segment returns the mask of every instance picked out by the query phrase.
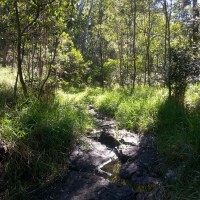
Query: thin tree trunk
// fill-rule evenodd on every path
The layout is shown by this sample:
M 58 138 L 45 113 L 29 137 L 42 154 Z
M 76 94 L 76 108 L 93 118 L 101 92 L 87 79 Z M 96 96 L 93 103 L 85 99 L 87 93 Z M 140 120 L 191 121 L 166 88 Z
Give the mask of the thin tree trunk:
M 29 96 L 28 95 L 27 88 L 23 77 L 22 66 L 22 50 L 21 52 L 22 44 L 22 36 L 20 22 L 19 14 L 18 9 L 18 1 L 16 0 L 14 1 L 15 11 L 17 33 L 17 63 L 19 79 L 22 86 L 22 89 L 25 97 Z
M 52 66 L 55 60 L 56 55 L 57 51 L 58 43 L 58 38 L 56 38 L 54 51 L 53 53 L 52 51 L 53 55 L 52 59 L 49 65 L 49 69 L 46 77 L 43 81 L 43 82 L 39 90 L 38 96 L 38 100 L 42 95 L 44 87 L 50 76 L 52 71 Z
M 104 80 L 103 65 L 103 54 L 102 39 L 102 27 L 103 11 L 103 0 L 100 0 L 99 9 L 99 17 L 98 22 L 100 26 L 98 33 L 99 35 L 99 49 L 100 63 L 101 79 L 101 86 L 104 91 Z
M 170 26 L 171 10 L 169 13 L 167 5 L 167 0 L 164 0 L 164 5 L 165 21 L 165 56 L 164 65 L 166 68 L 167 58 L 168 56 L 168 93 L 170 99 L 172 95 L 171 76 L 172 71 L 171 62 L 171 45 Z M 172 0 L 170 1 L 171 7 L 172 5 Z
M 136 75 L 137 70 L 136 72 L 136 13 L 137 9 L 136 0 L 134 0 L 134 6 L 133 13 L 134 11 L 133 16 L 133 69 L 132 82 L 132 86 L 131 91 L 132 93 L 135 87 Z
M 198 37 L 199 25 L 197 19 L 198 21 L 199 15 L 199 11 L 197 2 L 198 2 L 197 0 L 193 0 L 193 31 L 192 29 L 193 33 L 193 42 L 196 47 L 196 42 L 198 41 Z
M 150 37 L 151 29 L 151 17 L 150 8 L 150 4 L 149 0 L 148 1 L 148 26 L 147 41 L 147 63 L 148 79 L 148 83 L 149 87 L 151 85 L 151 81 L 150 78 L 151 80 L 151 76 L 150 61 L 150 43 L 151 37 L 150 39 L 151 35 Z

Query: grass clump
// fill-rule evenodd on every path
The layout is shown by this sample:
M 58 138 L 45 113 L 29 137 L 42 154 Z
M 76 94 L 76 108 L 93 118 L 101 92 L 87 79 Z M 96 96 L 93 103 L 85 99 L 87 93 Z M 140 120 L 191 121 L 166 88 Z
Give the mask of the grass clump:
M 136 130 L 134 131 L 141 132 L 147 132 L 151 131 L 152 132 L 155 127 L 154 125 L 159 107 L 160 103 L 164 101 L 166 93 L 166 91 L 162 89 L 151 88 L 141 87 L 137 87 L 135 93 L 131 95 L 128 99 L 124 99 L 120 105 L 116 113 L 116 118 L 120 123 L 123 126 L 129 129 Z
M 111 117 L 115 117 L 121 126 L 131 130 L 134 130 L 140 132 L 144 132 L 154 128 L 154 122 L 155 122 L 159 106 L 164 100 L 166 96 L 166 90 L 159 88 L 152 88 L 140 86 L 137 86 L 133 94 L 129 94 L 128 90 L 124 90 L 118 89 L 110 91 L 109 90 L 97 96 L 95 100 L 95 105 L 99 110 L 101 112 L 106 115 Z
M 106 91 L 105 93 L 98 95 L 98 96 L 95 101 L 95 105 L 101 113 L 102 113 L 108 116 L 113 117 L 115 116 L 115 112 L 118 110 L 118 106 L 120 105 L 122 98 L 123 100 L 124 93 L 120 91 Z
M 13 111 L 6 114 L 1 120 L 0 137 L 4 139 L 9 147 L 9 161 L 8 161 L 5 169 L 8 182 L 7 188 L 9 188 L 10 196 L 14 198 L 27 198 L 27 195 L 34 186 L 44 184 L 52 180 L 60 173 L 61 173 L 67 169 L 68 163 L 68 155 L 70 148 L 78 137 L 83 134 L 90 122 L 90 117 L 86 112 L 84 106 L 79 106 L 69 101 L 62 104 L 56 101 L 51 104 L 49 104 L 36 100 L 30 100 L 22 105 L 17 105 Z

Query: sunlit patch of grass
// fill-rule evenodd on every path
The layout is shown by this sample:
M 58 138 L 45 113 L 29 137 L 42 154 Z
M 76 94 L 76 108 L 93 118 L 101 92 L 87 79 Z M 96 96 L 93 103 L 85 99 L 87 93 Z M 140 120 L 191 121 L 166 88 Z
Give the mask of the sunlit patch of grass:
M 115 117 L 120 124 L 120 125 L 129 129 L 138 131 L 139 132 L 144 132 L 150 129 L 155 128 L 153 126 L 156 119 L 157 112 L 162 101 L 164 101 L 168 92 L 162 88 L 152 88 L 141 86 L 137 86 L 133 94 L 130 94 L 130 91 L 126 90 L 119 89 L 113 90 L 108 90 L 101 94 L 96 97 L 95 101 L 95 105 L 99 110 L 101 112 L 108 116 Z
M 102 94 L 98 95 L 95 100 L 95 105 L 99 110 L 102 113 L 108 116 L 113 117 L 115 116 L 115 113 L 118 109 L 119 104 L 120 106 L 121 101 L 123 98 L 124 94 L 122 92 L 112 91 L 107 91 Z
M 15 100 L 13 90 L 14 85 L 15 81 L 15 70 L 10 68 L 4 68 L 0 67 L 0 116 L 1 118 L 4 114 L 6 112 L 15 104 Z
M 191 108 L 196 106 L 199 102 L 200 92 L 200 84 L 196 84 L 192 85 L 189 85 L 187 90 L 186 93 L 185 101 L 186 105 L 187 105 Z
M 16 69 L 10 67 L 2 68 L 0 65 L 0 85 L 3 84 L 3 85 L 7 85 L 9 87 L 13 87 L 15 83 L 16 75 L 17 74 Z
M 63 102 L 70 101 L 76 104 L 83 104 L 87 105 L 95 102 L 96 98 L 101 94 L 102 94 L 102 89 L 100 88 L 87 88 L 83 91 L 77 92 L 73 92 L 73 90 L 71 90 L 67 92 L 60 89 L 57 93 L 57 97 L 60 102 Z

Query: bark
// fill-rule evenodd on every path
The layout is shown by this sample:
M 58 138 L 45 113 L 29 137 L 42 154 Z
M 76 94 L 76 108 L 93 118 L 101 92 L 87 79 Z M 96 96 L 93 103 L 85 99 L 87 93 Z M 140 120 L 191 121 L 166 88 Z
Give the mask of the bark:
M 169 11 L 169 8 L 167 4 L 167 0 L 164 0 L 164 6 L 165 22 L 165 53 L 164 64 L 164 68 L 166 68 L 167 66 L 167 62 L 168 60 L 168 84 L 167 82 L 168 88 L 168 94 L 170 98 L 172 95 L 171 77 L 172 70 L 171 65 L 171 38 L 170 27 L 171 11 Z M 170 1 L 171 7 L 172 5 L 172 0 Z
M 136 15 L 137 7 L 136 0 L 134 0 L 133 5 L 133 67 L 132 82 L 132 86 L 131 91 L 132 93 L 135 87 L 136 75 L 137 71 L 136 66 Z
M 148 8 L 148 26 L 147 41 L 146 52 L 147 50 L 146 54 L 147 52 L 147 63 L 148 79 L 148 84 L 150 87 L 151 83 L 151 76 L 150 61 L 150 49 L 151 35 L 150 36 L 151 32 L 151 15 L 150 8 L 150 4 L 149 0 L 148 1 L 148 5 L 149 3 Z
M 199 18 L 199 12 L 198 7 L 197 0 L 193 0 L 193 40 L 194 46 L 198 40 L 198 33 L 199 29 L 198 20 L 197 18 Z
M 102 28 L 103 12 L 103 0 L 100 0 L 99 11 L 99 17 L 98 22 L 100 26 L 98 36 L 99 34 L 99 51 L 100 63 L 101 79 L 101 86 L 104 91 L 104 79 L 103 66 L 104 62 L 103 64 L 103 49 L 102 45 L 103 47 L 102 42 Z
M 90 20 L 91 15 L 94 3 L 94 0 L 91 0 L 90 8 L 88 12 L 87 21 L 86 27 L 83 35 L 83 40 L 82 44 L 83 44 L 82 48 L 82 52 L 84 52 L 86 49 L 88 34 L 88 32 Z
M 123 46 L 123 42 L 122 39 L 123 41 L 122 34 L 118 32 L 117 33 L 117 37 L 118 45 L 119 55 L 118 53 L 119 57 L 119 80 L 120 78 L 119 82 L 120 86 L 123 86 L 123 82 L 122 71 L 123 59 L 123 55 L 122 57 L 123 53 L 123 48 L 122 44 Z
M 47 82 L 51 74 L 52 70 L 53 63 L 54 63 L 57 51 L 58 43 L 58 38 L 56 38 L 54 50 L 52 53 L 53 55 L 52 54 L 52 59 L 49 65 L 49 69 L 46 77 L 43 81 L 43 82 L 39 90 L 38 97 L 38 99 L 42 96 L 45 85 Z
M 3 56 L 2 63 L 2 67 L 6 67 L 7 61 L 7 57 L 9 49 L 9 47 L 7 44 L 3 49 Z
M 24 80 L 23 76 L 22 67 L 22 38 L 21 26 L 20 21 L 18 9 L 18 1 L 16 0 L 14 1 L 15 13 L 16 20 L 17 36 L 17 65 L 19 78 L 22 88 L 25 98 L 26 97 L 28 96 L 27 87 Z

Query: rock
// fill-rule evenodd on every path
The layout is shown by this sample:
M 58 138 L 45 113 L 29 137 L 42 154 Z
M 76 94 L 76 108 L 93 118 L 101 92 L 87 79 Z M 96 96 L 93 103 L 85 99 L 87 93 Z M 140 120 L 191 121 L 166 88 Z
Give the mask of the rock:
M 69 162 L 69 168 L 70 170 L 66 176 L 62 178 L 62 181 L 56 181 L 46 192 L 43 190 L 34 198 L 29 199 L 48 200 L 52 199 L 61 200 L 140 200 L 161 200 L 164 192 L 159 188 L 162 188 L 161 181 L 156 177 L 160 177 L 158 173 L 161 167 L 161 160 L 159 160 L 157 153 L 153 150 L 155 137 L 151 136 L 141 135 L 128 131 L 124 129 L 120 130 L 116 130 L 116 121 L 112 119 L 105 117 L 97 112 L 92 105 L 89 105 L 89 113 L 93 115 L 97 123 L 98 127 L 88 132 L 86 137 L 82 137 L 79 143 L 74 148 L 70 156 Z M 165 177 L 175 177 L 171 173 L 167 173 Z M 109 149 L 110 147 L 113 151 Z
M 93 140 L 88 139 L 90 138 L 85 138 L 83 144 L 77 146 L 71 154 L 70 159 L 70 168 L 79 171 L 90 172 L 94 172 L 100 166 L 104 163 L 108 162 L 109 160 L 117 158 L 114 152 L 110 150 L 108 150 L 106 146 L 100 143 Z
M 145 185 L 158 185 L 160 184 L 160 180 L 156 178 L 148 176 L 149 175 L 143 176 L 138 176 L 134 174 L 131 179 L 132 184 L 135 185 L 140 185 L 138 186 Z
M 89 111 L 88 109 L 88 113 L 94 116 L 98 114 L 97 113 L 94 109 L 90 109 Z
M 162 187 L 161 187 L 157 189 L 152 190 L 154 191 L 148 192 L 138 192 L 136 198 L 136 200 L 159 200 L 168 199 L 165 194 L 164 188 Z
M 44 194 L 37 198 L 47 200 L 51 199 L 62 200 L 134 200 L 135 198 L 135 193 L 132 188 L 127 187 L 125 186 L 121 186 L 117 184 L 109 182 L 109 181 L 101 177 L 88 173 L 82 172 L 70 171 L 66 177 L 63 180 L 61 184 L 56 184 L 60 186 L 56 188 L 54 187 L 51 188 L 50 192 L 42 193 Z
M 154 200 L 153 195 L 151 192 L 141 192 L 137 194 L 136 200 Z
M 114 148 L 120 145 L 119 141 L 111 134 L 107 133 L 108 132 L 103 132 L 99 138 L 99 142 L 101 142 L 101 143 L 106 145 L 107 146 L 111 148 Z
M 147 173 L 147 169 L 139 163 L 130 161 L 129 163 L 129 161 L 127 162 L 126 163 L 122 165 L 122 167 L 120 171 L 120 177 L 126 179 L 131 179 L 133 174 L 135 174 L 139 176 L 141 176 Z
M 89 106 L 88 104 L 88 108 L 89 110 L 93 109 L 94 111 L 94 107 L 91 103 Z
M 176 174 L 174 170 L 171 170 L 169 169 L 166 174 L 166 176 L 165 176 L 167 181 L 169 185 L 173 185 L 176 181 L 177 177 L 176 178 Z
M 1 138 L 0 141 L 0 161 L 4 160 L 8 155 L 7 151 L 8 149 L 7 150 L 7 145 Z
M 103 129 L 99 128 L 95 129 L 91 130 L 93 131 L 88 131 L 87 134 L 88 139 L 89 138 L 94 138 L 92 139 L 98 140 L 100 136 L 103 131 Z
M 150 135 L 146 136 L 148 135 L 141 135 L 140 138 L 140 145 L 139 143 L 140 147 L 145 148 L 150 148 L 150 149 L 154 148 L 155 142 L 155 136 Z
M 140 141 L 139 135 L 128 131 L 124 129 L 120 130 L 118 130 L 118 134 L 120 138 L 120 142 L 127 145 L 139 145 Z
M 132 159 L 132 160 L 137 158 L 140 151 L 139 152 L 140 148 L 136 146 L 124 145 L 120 145 L 118 149 L 117 150 L 117 154 L 122 163 L 125 163 L 127 160 Z
M 141 152 L 139 157 L 138 158 L 139 162 L 140 162 L 149 168 L 153 167 L 159 164 L 158 154 L 155 152 L 151 150 L 146 151 L 146 150 L 141 148 L 140 150 Z
M 116 126 L 116 121 L 112 119 L 108 119 L 110 120 L 104 120 L 101 124 L 100 126 L 102 127 L 106 127 L 104 128 L 108 127 L 112 128 Z

